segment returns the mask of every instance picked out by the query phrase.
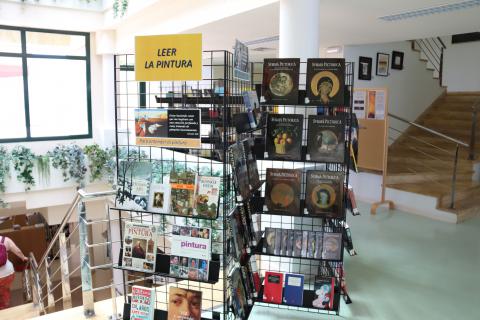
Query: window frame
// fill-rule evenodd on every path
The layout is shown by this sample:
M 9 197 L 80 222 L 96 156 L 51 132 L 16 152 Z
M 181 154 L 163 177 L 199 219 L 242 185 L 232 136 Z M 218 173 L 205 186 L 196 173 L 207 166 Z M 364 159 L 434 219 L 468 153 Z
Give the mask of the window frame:
M 24 101 L 25 115 L 26 137 L 16 138 L 0 139 L 0 143 L 28 142 L 41 141 L 69 140 L 74 139 L 88 139 L 92 138 L 92 114 L 91 91 L 90 41 L 90 34 L 86 32 L 68 31 L 36 28 L 18 27 L 0 25 L 0 29 L 18 31 L 20 31 L 21 39 L 21 53 L 14 53 L 0 52 L 0 57 L 14 57 L 22 59 Z M 81 135 L 53 136 L 47 137 L 31 137 L 30 123 L 29 100 L 28 75 L 28 58 L 41 58 L 50 59 L 73 60 L 82 60 L 86 62 L 86 89 L 88 133 Z M 57 34 L 83 36 L 85 37 L 85 56 L 67 55 L 35 54 L 28 54 L 26 50 L 26 32 L 36 32 Z

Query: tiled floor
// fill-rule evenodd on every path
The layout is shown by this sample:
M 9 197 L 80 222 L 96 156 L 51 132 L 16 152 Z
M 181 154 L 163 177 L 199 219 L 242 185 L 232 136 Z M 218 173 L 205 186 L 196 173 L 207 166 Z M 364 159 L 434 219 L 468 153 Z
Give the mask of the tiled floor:
M 362 215 L 358 217 L 347 217 L 358 256 L 346 258 L 347 284 L 353 303 L 349 305 L 342 304 L 340 313 L 341 317 L 313 315 L 301 312 L 291 312 L 280 309 L 255 307 L 249 319 L 258 320 L 328 319 L 383 320 L 451 320 L 455 319 L 468 320 L 480 320 L 480 218 L 472 219 L 458 225 L 439 222 L 395 210 L 390 212 L 381 208 L 376 216 L 370 216 L 368 204 L 360 204 Z

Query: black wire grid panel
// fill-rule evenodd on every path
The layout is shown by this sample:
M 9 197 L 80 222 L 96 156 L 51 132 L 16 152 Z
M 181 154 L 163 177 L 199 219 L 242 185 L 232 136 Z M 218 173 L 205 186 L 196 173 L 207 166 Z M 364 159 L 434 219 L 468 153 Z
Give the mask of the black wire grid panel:
M 119 224 L 120 234 L 122 240 L 125 220 L 158 225 L 163 232 L 158 241 L 158 249 L 167 256 L 170 252 L 170 240 L 172 225 L 182 225 L 208 227 L 212 229 L 212 260 L 210 266 L 211 273 L 213 264 L 218 266 L 218 274 L 207 281 L 195 281 L 176 278 L 168 274 L 168 269 L 158 272 L 158 265 L 154 274 L 134 272 L 123 269 L 120 264 L 121 251 L 115 259 L 119 262 L 113 267 L 122 270 L 125 298 L 124 318 L 128 319 L 129 302 L 128 295 L 133 285 L 143 285 L 155 288 L 157 295 L 155 319 L 165 319 L 168 311 L 168 298 L 169 286 L 202 291 L 202 319 L 234 319 L 228 305 L 230 292 L 227 278 L 229 269 L 233 264 L 227 253 L 227 236 L 226 217 L 236 206 L 235 195 L 231 181 L 232 173 L 230 165 L 226 164 L 228 149 L 228 137 L 234 137 L 234 128 L 230 126 L 231 115 L 243 107 L 242 91 L 251 89 L 250 81 L 244 81 L 233 78 L 233 54 L 226 51 L 205 51 L 203 54 L 202 81 L 179 81 L 139 82 L 135 81 L 134 63 L 135 55 L 115 55 L 115 106 L 117 169 L 119 161 L 130 160 L 151 162 L 153 167 L 152 182 L 163 183 L 172 168 L 193 170 L 201 175 L 220 176 L 222 183 L 218 218 L 214 219 L 190 218 L 139 211 L 122 210 L 113 208 L 109 211 L 111 220 Z M 201 110 L 201 137 L 202 143 L 200 149 L 176 149 L 135 146 L 134 108 L 181 108 Z
M 266 168 L 301 169 L 303 173 L 300 198 L 305 200 L 306 180 L 306 171 L 311 170 L 318 170 L 334 172 L 343 172 L 345 176 L 345 186 L 348 186 L 349 176 L 350 157 L 346 157 L 345 162 L 341 163 L 322 163 L 305 160 L 308 126 L 308 115 L 315 115 L 319 112 L 329 116 L 341 111 L 346 117 L 346 153 L 350 148 L 351 134 L 353 87 L 354 78 L 353 74 L 354 64 L 347 61 L 345 73 L 345 88 L 347 92 L 345 106 L 341 107 L 328 107 L 320 108 L 306 104 L 278 106 L 262 105 L 264 112 L 271 112 L 283 114 L 303 114 L 302 155 L 302 160 L 298 161 L 284 160 L 286 161 L 264 159 L 263 147 L 256 151 L 258 169 L 262 180 L 266 180 Z M 334 301 L 334 310 L 325 310 L 309 307 L 304 303 L 304 307 L 290 306 L 279 304 L 263 303 L 260 298 L 256 303 L 270 307 L 310 312 L 323 313 L 339 315 L 340 309 L 340 295 L 339 289 L 343 279 L 343 257 L 344 250 L 341 250 L 341 260 L 333 261 L 296 258 L 269 255 L 260 253 L 256 258 L 260 275 L 263 279 L 266 271 L 303 274 L 305 278 L 304 291 L 304 299 L 310 300 L 313 296 L 314 282 L 319 277 L 335 277 L 338 286 Z M 262 190 L 256 194 L 259 205 L 254 205 L 257 213 L 261 215 L 261 229 L 274 228 L 343 233 L 346 214 L 347 192 L 344 192 L 343 207 L 344 213 L 342 218 L 338 219 L 314 218 L 306 216 L 301 216 L 278 215 L 263 211 L 262 206 L 265 195 L 265 184 Z M 259 95 L 261 94 L 261 86 L 263 74 L 263 63 L 252 63 L 252 82 L 255 86 Z M 305 92 L 306 86 L 306 62 L 301 62 L 299 85 L 299 94 L 300 98 Z M 261 128 L 264 137 L 266 128 Z

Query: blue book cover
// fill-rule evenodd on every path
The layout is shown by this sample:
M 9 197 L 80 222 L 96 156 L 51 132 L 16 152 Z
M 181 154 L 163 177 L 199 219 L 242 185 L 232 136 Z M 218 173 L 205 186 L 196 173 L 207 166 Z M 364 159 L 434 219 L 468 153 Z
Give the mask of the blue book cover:
M 303 299 L 304 279 L 304 275 L 294 274 L 286 274 L 283 301 L 286 304 L 296 306 L 303 306 Z

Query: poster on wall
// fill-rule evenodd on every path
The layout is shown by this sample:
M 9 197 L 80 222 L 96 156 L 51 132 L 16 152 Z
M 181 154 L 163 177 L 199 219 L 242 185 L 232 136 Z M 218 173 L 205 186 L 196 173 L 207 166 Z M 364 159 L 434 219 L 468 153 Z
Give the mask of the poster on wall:
M 249 60 L 249 56 L 248 47 L 243 43 L 236 39 L 234 50 L 234 77 L 239 79 L 248 81 L 250 79 Z
M 135 81 L 196 80 L 202 80 L 202 34 L 176 34 L 172 35 L 135 36 Z
M 386 89 L 354 89 L 353 104 L 353 111 L 356 115 L 358 119 L 375 119 L 380 120 L 385 119 L 385 114 L 387 99 L 387 93 Z
M 135 125 L 136 145 L 177 148 L 201 148 L 201 143 L 200 130 L 201 124 L 200 109 L 172 109 L 156 108 L 154 109 L 135 109 Z

